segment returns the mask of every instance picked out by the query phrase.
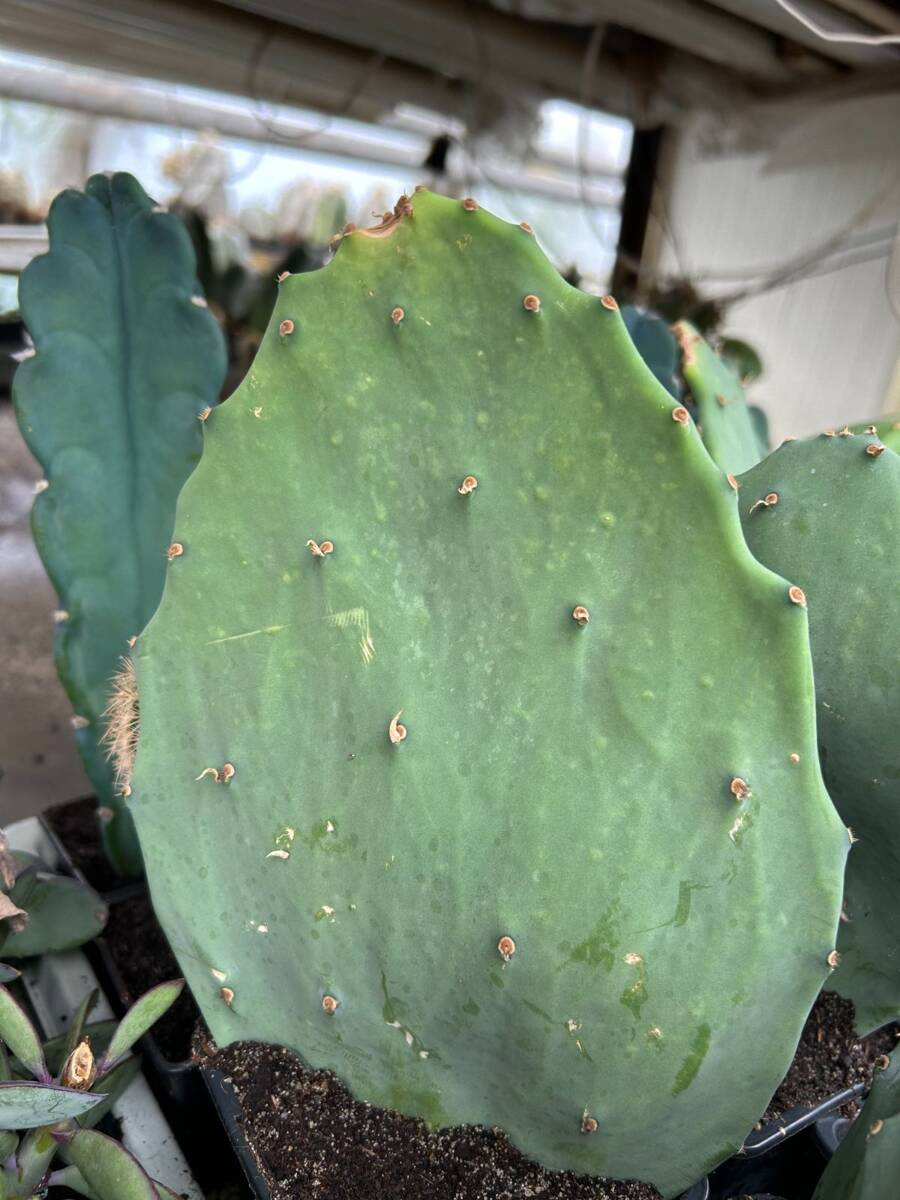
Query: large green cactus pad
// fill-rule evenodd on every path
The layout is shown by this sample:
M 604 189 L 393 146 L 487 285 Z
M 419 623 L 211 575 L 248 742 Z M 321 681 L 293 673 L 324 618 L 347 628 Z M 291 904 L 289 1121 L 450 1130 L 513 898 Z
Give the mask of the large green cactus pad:
M 203 460 L 180 496 L 175 533 L 185 552 L 171 563 L 162 606 L 136 646 L 142 727 L 132 801 L 157 911 L 218 1042 L 249 1038 L 288 1043 L 313 1064 L 333 1068 L 359 1097 L 440 1123 L 495 1123 L 545 1165 L 650 1180 L 672 1196 L 739 1145 L 786 1069 L 834 942 L 848 839 L 818 775 L 805 609 L 745 550 L 732 488 L 710 461 L 691 422 L 641 364 L 617 310 L 564 284 L 525 230 L 452 200 L 417 192 L 412 214 L 346 238 L 328 268 L 286 280 L 252 372 L 208 423 Z M 400 709 L 408 738 L 393 744 L 388 731 Z M 503 937 L 516 943 L 508 962 L 497 951 Z M 589 624 L 573 621 L 575 605 L 589 609 Z M 478 489 L 458 494 L 470 474 Z
M 825 1171 L 814 1194 L 813 1200 L 894 1200 L 900 1186 L 900 1053 L 895 1053 L 886 1068 L 877 1072 L 874 1078 L 871 1091 L 861 1112 L 854 1122 Z
M 141 863 L 129 816 L 117 794 L 101 739 L 110 680 L 129 638 L 139 632 L 152 614 L 161 595 L 178 491 L 199 457 L 203 439 L 198 414 L 216 401 L 225 366 L 224 342 L 196 287 L 194 257 L 186 231 L 176 217 L 158 210 L 130 175 L 92 176 L 83 192 L 66 190 L 53 203 L 48 220 L 50 251 L 31 262 L 20 279 L 20 307 L 38 352 L 15 373 L 14 394 L 21 433 L 44 470 L 48 487 L 35 498 L 32 521 L 35 543 L 60 598 L 55 652 L 58 671 L 74 707 L 78 744 L 98 800 L 116 813 L 102 828 L 111 860 L 124 874 L 138 871 Z
M 854 1002 L 860 1032 L 867 1031 L 900 1014 L 900 748 L 900 651 L 896 635 L 900 620 L 900 459 L 888 449 L 872 454 L 881 444 L 877 437 L 845 434 L 788 442 L 740 480 L 740 510 L 748 545 L 769 568 L 788 574 L 807 592 L 817 699 L 818 728 L 826 783 L 840 814 L 859 840 L 849 859 L 845 891 L 846 903 L 838 944 L 843 959 L 831 985 Z M 768 496 L 778 500 L 757 505 Z
M 735 474 L 748 470 L 766 454 L 767 446 L 750 412 L 741 382 L 733 366 L 719 357 L 695 328 L 686 321 L 679 321 L 673 326 L 681 351 L 681 370 L 697 409 L 697 415 L 704 442 L 712 458 L 725 473 Z

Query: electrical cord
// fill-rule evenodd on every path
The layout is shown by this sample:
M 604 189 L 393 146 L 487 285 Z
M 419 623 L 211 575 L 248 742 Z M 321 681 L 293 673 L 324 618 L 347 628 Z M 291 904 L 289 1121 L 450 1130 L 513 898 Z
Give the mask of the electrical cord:
M 889 45 L 900 45 L 900 34 L 866 34 L 825 30 L 793 4 L 790 0 L 775 0 L 775 3 L 807 29 L 824 41 L 834 43 L 862 45 L 875 47 Z

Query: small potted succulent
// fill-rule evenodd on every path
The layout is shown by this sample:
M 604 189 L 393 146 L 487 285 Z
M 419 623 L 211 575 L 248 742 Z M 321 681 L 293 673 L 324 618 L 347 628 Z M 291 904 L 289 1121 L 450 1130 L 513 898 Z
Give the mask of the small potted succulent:
M 38 1032 L 21 1004 L 5 986 L 0 988 L 0 1194 L 7 1200 L 40 1200 L 51 1187 L 63 1186 L 92 1200 L 178 1200 L 166 1185 L 151 1179 L 127 1149 L 108 1135 L 93 1129 L 137 1074 L 139 1060 L 129 1057 L 130 1048 L 181 992 L 183 980 L 163 984 L 140 999 L 117 1026 L 94 1029 L 86 1024 L 95 996 L 85 998 L 66 1036 L 42 1045 Z

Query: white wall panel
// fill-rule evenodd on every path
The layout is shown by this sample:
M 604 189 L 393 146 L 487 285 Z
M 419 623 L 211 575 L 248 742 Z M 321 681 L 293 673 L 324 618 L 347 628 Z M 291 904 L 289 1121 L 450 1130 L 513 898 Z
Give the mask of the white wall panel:
M 791 167 L 789 156 L 777 157 L 777 170 L 766 173 L 769 155 L 751 154 L 706 159 L 702 154 L 698 129 L 683 133 L 672 157 L 665 204 L 671 237 L 657 229 L 647 244 L 658 243 L 657 270 L 686 273 L 714 296 L 737 290 L 746 280 L 795 259 L 847 227 L 868 206 L 853 235 L 895 227 L 900 213 L 900 98 L 887 105 L 883 96 L 836 108 L 827 121 L 818 113 L 803 126 L 790 130 L 791 142 L 804 144 L 803 165 Z M 887 260 L 891 244 L 887 241 L 851 253 L 880 253 L 880 257 L 790 284 L 732 305 L 724 331 L 751 341 L 761 351 L 766 371 L 751 393 L 769 414 L 774 438 L 805 434 L 883 412 L 900 354 L 900 322 L 888 302 Z

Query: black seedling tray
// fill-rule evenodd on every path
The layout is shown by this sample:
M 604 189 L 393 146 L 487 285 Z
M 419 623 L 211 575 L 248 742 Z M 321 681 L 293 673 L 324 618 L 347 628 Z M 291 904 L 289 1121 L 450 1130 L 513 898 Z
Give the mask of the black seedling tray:
M 221 1071 L 210 1067 L 201 1067 L 200 1074 L 229 1142 L 233 1153 L 242 1169 L 254 1200 L 270 1200 L 270 1193 L 255 1157 L 244 1134 L 241 1119 L 241 1109 L 236 1093 Z

